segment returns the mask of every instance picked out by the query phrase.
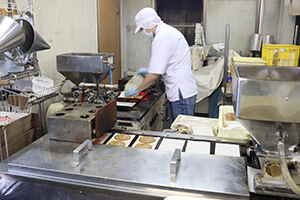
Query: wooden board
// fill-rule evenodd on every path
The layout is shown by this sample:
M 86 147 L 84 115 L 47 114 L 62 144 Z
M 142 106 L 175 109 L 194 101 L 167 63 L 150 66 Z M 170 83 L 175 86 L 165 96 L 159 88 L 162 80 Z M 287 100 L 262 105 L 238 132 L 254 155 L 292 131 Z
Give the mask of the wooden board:
M 113 71 L 113 83 L 116 84 L 121 77 L 121 58 L 120 53 L 121 55 L 120 44 L 120 4 L 120 0 L 98 0 L 98 38 L 98 51 L 101 52 L 114 53 L 115 57 L 115 68 Z M 108 77 L 101 83 L 110 83 L 110 77 Z

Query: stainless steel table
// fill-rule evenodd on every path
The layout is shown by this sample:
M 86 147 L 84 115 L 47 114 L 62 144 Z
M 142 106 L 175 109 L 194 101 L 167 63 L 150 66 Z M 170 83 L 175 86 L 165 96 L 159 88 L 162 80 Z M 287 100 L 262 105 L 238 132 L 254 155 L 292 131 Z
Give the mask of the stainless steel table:
M 73 150 L 79 146 L 78 143 L 51 141 L 46 135 L 11 157 L 7 163 L 2 163 L 2 166 L 7 166 L 6 170 L 2 169 L 2 176 L 14 177 L 16 180 L 20 179 L 22 183 L 29 181 L 34 188 L 38 184 L 47 185 L 44 189 L 50 191 L 54 188 L 64 191 L 60 195 L 77 195 L 72 197 L 74 199 L 80 199 L 86 195 L 91 199 L 101 196 L 102 199 L 163 199 L 166 197 L 175 195 L 212 198 L 221 199 L 249 199 L 249 195 L 246 177 L 246 171 L 243 157 L 236 157 L 207 155 L 188 153 L 181 153 L 181 158 L 177 173 L 177 177 L 175 182 L 170 179 L 170 163 L 173 153 L 167 151 L 143 149 L 94 144 L 91 151 L 87 151 L 81 158 L 80 164 L 74 162 L 73 155 Z

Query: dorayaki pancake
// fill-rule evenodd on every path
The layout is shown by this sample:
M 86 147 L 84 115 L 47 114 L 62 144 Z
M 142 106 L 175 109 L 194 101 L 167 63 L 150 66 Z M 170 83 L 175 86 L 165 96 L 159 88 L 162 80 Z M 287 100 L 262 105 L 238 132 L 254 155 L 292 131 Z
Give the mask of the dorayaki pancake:
M 138 144 L 134 146 L 136 147 L 134 148 L 139 148 L 152 149 L 152 146 L 148 144 Z
M 115 139 L 119 141 L 125 141 L 130 139 L 131 138 L 130 135 L 124 134 L 121 134 L 114 136 L 114 140 Z
M 226 113 L 225 116 L 225 120 L 228 121 L 237 121 L 237 119 L 235 117 L 234 113 Z
M 146 144 L 152 143 L 156 141 L 156 139 L 150 136 L 144 136 L 139 138 L 139 142 Z
M 119 146 L 123 146 L 124 147 L 125 146 L 125 142 L 119 141 L 112 141 L 108 144 L 110 145 Z

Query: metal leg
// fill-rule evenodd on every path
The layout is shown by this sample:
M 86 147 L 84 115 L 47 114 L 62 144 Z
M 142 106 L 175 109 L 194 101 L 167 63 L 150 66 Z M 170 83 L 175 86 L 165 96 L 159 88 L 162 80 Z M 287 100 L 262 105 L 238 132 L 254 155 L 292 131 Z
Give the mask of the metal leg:
M 44 125 L 45 121 L 44 123 L 44 117 L 43 106 L 44 108 L 43 103 L 39 103 L 37 106 L 38 117 L 39 121 L 39 125 L 41 136 L 45 134 Z
M 6 132 L 7 128 L 8 127 L 4 126 L 2 128 L 4 135 L 5 144 L 6 152 L 6 157 L 8 160 L 9 156 L 8 148 L 7 133 Z M 3 159 L 2 155 L 2 151 L 1 153 L 1 159 Z M 2 148 L 0 149 L 2 150 Z
M 3 161 L 3 155 L 2 148 L 0 148 L 0 153 L 1 161 Z M 0 147 L 2 142 L 1 141 L 1 135 L 0 138 Z M 2 129 L 4 128 L 3 126 Z

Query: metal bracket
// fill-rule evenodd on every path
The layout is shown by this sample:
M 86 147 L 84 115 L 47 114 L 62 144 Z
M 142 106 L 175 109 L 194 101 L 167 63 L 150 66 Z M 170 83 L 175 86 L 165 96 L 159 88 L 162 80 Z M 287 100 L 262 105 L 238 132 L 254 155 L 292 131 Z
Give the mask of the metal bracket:
M 179 165 L 179 161 L 181 160 L 181 150 L 180 148 L 176 148 L 174 152 L 171 159 L 170 164 L 170 178 L 172 182 L 176 182 L 177 173 Z
M 73 151 L 74 162 L 77 166 L 80 163 L 81 159 L 79 158 L 83 157 L 79 155 L 81 154 L 79 153 L 84 152 L 85 154 L 86 150 L 86 149 L 91 150 L 92 150 L 92 142 L 91 140 L 87 140 L 85 141 L 81 144 L 74 150 Z

